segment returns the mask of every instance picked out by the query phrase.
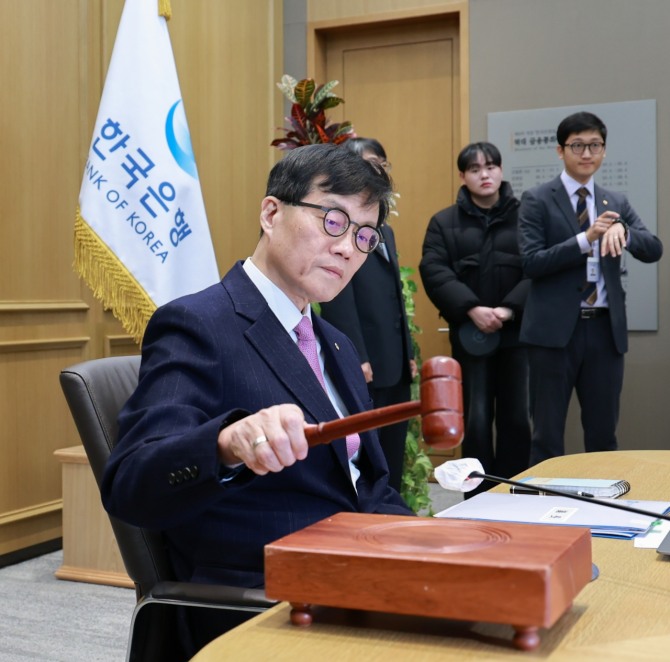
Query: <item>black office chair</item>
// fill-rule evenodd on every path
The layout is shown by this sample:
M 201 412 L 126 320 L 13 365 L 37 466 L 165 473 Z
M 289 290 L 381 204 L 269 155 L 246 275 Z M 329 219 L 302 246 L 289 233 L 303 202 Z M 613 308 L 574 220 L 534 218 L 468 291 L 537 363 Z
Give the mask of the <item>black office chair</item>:
M 137 603 L 132 616 L 127 657 L 128 662 L 183 662 L 194 652 L 183 622 L 203 616 L 216 623 L 216 629 L 222 633 L 274 605 L 261 590 L 224 586 L 176 582 L 161 533 L 130 526 L 110 516 L 112 526 L 126 570 L 136 587 Z M 98 359 L 81 363 L 60 372 L 60 383 L 99 487 L 105 465 L 117 438 L 117 415 L 137 385 L 140 360 L 139 355 Z M 185 619 L 180 616 L 180 610 L 187 610 Z

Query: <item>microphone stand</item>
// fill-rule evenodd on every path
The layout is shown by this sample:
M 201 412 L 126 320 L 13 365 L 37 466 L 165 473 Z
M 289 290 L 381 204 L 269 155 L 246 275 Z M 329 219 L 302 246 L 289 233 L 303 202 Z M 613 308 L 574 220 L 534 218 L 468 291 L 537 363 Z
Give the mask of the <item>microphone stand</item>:
M 559 490 L 557 490 L 543 487 L 537 491 L 541 494 L 548 494 L 583 501 L 591 504 L 595 504 L 604 506 L 655 518 L 670 521 L 670 515 L 655 513 L 641 509 L 611 501 L 605 501 L 590 497 L 569 493 Z M 521 482 L 507 479 L 475 471 L 468 474 L 468 479 L 473 478 L 480 478 L 523 488 L 528 489 L 528 485 Z

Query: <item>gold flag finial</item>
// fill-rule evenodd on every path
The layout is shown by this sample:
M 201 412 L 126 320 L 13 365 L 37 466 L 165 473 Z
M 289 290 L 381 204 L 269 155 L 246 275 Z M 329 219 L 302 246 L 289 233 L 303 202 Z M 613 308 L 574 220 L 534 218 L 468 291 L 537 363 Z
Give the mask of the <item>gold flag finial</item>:
M 171 17 L 171 9 L 170 0 L 158 0 L 158 12 L 160 16 L 164 16 L 168 22 Z

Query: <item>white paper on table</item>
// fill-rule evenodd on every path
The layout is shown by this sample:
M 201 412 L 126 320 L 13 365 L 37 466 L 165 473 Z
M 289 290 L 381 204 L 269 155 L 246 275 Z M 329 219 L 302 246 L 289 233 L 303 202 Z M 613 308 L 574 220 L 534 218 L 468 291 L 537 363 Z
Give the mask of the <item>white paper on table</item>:
M 645 533 L 639 534 L 634 538 L 634 546 L 637 548 L 649 548 L 656 549 L 669 531 L 670 533 L 670 522 L 665 520 L 657 520 L 657 523 L 653 524 Z

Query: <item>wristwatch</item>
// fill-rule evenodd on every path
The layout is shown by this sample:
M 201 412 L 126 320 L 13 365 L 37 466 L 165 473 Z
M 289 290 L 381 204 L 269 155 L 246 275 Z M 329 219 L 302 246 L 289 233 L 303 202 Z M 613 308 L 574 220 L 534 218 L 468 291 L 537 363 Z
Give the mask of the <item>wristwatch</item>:
M 628 239 L 629 231 L 629 226 L 626 222 L 622 217 L 618 217 L 617 219 L 614 219 L 613 223 L 619 223 L 623 225 L 625 232 L 625 237 L 626 241 Z

